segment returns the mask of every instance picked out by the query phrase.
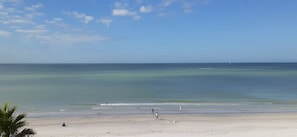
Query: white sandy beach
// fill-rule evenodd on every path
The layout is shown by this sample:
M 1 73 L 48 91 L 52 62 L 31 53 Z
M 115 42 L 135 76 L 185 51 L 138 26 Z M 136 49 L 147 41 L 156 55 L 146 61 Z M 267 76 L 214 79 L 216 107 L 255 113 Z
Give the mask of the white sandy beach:
M 120 137 L 182 137 L 180 136 L 189 137 L 264 137 L 297 137 L 297 114 L 237 114 L 235 115 L 161 115 L 160 120 L 155 120 L 153 115 L 122 116 L 109 116 L 87 117 L 56 118 L 34 118 L 26 119 L 29 123 L 28 127 L 33 128 L 37 133 L 36 137 Z M 61 126 L 64 121 L 67 126 L 63 127 Z

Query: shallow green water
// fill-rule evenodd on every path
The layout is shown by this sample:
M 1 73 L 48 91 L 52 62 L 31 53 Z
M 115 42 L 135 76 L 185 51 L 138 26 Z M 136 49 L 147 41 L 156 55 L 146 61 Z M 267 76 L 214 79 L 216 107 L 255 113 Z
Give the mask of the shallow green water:
M 54 115 L 66 115 L 71 112 L 77 112 L 77 114 L 94 114 L 135 113 L 146 113 L 152 108 L 157 108 L 165 113 L 179 113 L 176 108 L 181 105 L 183 106 L 183 113 L 232 113 L 237 112 L 241 113 L 252 112 L 286 112 L 297 111 L 297 81 L 297 64 L 293 63 L 264 63 L 224 64 L 219 64 L 9 64 L 11 65 L 4 64 L 0 65 L 0 102 L 4 103 L 8 101 L 12 104 L 18 104 L 22 110 L 31 112 L 36 115 L 46 113 Z

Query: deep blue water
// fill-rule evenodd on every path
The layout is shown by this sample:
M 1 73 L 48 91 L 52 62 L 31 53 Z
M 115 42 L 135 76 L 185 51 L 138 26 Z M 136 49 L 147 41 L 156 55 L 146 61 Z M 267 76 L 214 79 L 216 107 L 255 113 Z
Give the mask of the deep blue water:
M 177 110 L 181 105 L 183 109 L 182 113 L 243 113 L 264 112 L 297 112 L 297 104 L 297 63 L 206 63 L 202 64 L 4 64 L 0 65 L 0 104 L 8 101 L 12 104 L 17 104 L 21 110 L 26 112 L 33 116 L 86 115 L 123 114 L 129 114 L 148 113 L 153 107 L 163 113 L 181 113 Z

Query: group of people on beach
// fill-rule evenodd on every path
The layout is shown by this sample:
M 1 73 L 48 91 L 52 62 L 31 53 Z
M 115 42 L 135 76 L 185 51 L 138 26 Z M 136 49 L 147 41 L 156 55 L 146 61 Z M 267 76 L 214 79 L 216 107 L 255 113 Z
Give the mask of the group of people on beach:
M 156 120 L 159 120 L 159 113 L 156 111 L 155 111 L 154 107 L 152 110 L 152 114 L 154 114 Z M 66 123 L 64 121 L 62 124 L 62 127 L 66 127 Z M 182 111 L 182 107 L 180 105 L 179 107 L 179 111 L 181 112 Z M 174 119 L 174 124 L 176 122 Z

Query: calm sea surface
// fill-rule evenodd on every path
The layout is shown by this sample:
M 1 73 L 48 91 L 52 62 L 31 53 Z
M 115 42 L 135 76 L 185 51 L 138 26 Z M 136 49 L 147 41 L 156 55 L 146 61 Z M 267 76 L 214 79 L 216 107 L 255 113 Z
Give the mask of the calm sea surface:
M 297 112 L 297 63 L 243 63 L 221 64 L 216 64 L 4 64 L 0 65 L 0 101 L 1 105 L 8 101 L 13 105 L 18 105 L 19 110 L 27 113 L 32 117 L 54 116 L 99 115 L 126 114 L 142 114 L 151 113 L 152 108 L 161 113 L 236 113 Z

